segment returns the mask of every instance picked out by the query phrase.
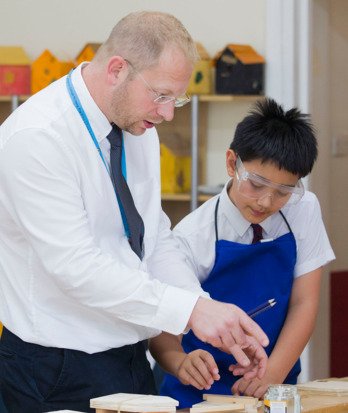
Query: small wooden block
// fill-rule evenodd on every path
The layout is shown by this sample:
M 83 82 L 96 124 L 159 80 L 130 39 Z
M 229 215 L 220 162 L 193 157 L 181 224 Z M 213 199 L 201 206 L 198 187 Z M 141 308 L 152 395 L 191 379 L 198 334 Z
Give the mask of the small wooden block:
M 100 409 L 96 409 L 96 413 L 118 413 L 118 411 L 116 410 L 110 410 Z
M 258 402 L 258 398 L 247 396 L 237 396 L 229 395 L 209 394 L 203 394 L 203 399 L 210 402 L 219 403 L 240 403 L 244 405 L 256 405 Z
M 240 403 L 217 403 L 219 402 L 214 403 L 209 401 L 203 401 L 205 402 L 198 403 L 193 405 L 190 410 L 190 413 L 198 413 L 215 412 L 213 413 L 222 412 L 227 412 L 237 410 L 242 410 L 244 409 L 244 405 Z
M 121 411 L 123 410 L 118 411 L 118 410 L 101 409 L 96 409 L 95 412 L 96 413 L 126 413 Z M 166 412 L 146 412 L 149 413 L 168 413 Z M 70 412 L 73 413 L 80 413 L 78 412 Z

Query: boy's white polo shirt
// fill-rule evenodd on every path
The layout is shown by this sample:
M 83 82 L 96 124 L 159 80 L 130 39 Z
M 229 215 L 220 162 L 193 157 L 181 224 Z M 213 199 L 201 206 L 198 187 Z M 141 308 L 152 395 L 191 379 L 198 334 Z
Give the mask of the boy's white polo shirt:
M 196 273 L 201 283 L 207 278 L 213 267 L 215 260 L 215 223 L 214 218 L 217 199 L 220 197 L 218 213 L 218 231 L 219 239 L 245 244 L 251 244 L 253 236 L 253 231 L 248 221 L 242 215 L 230 199 L 227 192 L 228 182 L 220 194 L 207 201 L 200 207 L 182 220 L 174 229 L 174 234 L 185 253 L 190 264 Z M 295 267 L 294 276 L 298 277 L 314 270 L 332 261 L 335 257 L 328 238 L 322 218 L 320 206 L 317 198 L 313 193 L 306 191 L 302 199 L 295 205 L 286 205 L 281 209 L 291 228 L 295 237 L 297 248 L 297 261 Z M 290 231 L 280 213 L 275 213 L 260 224 L 263 229 L 264 239 L 275 239 Z

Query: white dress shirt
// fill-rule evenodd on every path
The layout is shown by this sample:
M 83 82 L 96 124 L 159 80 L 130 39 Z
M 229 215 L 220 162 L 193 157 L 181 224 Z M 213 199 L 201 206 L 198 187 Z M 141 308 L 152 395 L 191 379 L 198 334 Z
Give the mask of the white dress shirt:
M 200 207 L 182 220 L 174 229 L 174 234 L 186 256 L 192 268 L 196 273 L 201 283 L 207 278 L 213 267 L 215 260 L 215 230 L 214 215 L 216 203 L 220 195 L 220 200 L 218 212 L 218 233 L 219 239 L 245 244 L 251 244 L 253 237 L 253 231 L 248 221 L 242 215 L 230 199 L 227 192 L 228 182 L 221 193 L 207 201 Z M 335 256 L 329 242 L 322 219 L 319 203 L 316 196 L 307 190 L 299 203 L 294 205 L 286 205 L 281 209 L 291 228 L 296 241 L 297 251 L 297 259 L 293 276 L 298 277 L 316 269 L 333 260 Z M 280 213 L 275 213 L 260 224 L 263 229 L 263 242 L 271 239 L 275 239 L 290 231 Z
M 142 262 L 130 247 L 124 232 L 123 224 L 111 179 L 81 118 L 69 96 L 64 77 L 27 100 L 4 122 L 0 129 L 0 319 L 8 329 L 25 341 L 47 346 L 75 349 L 92 353 L 137 342 L 156 335 L 162 330 L 175 334 L 182 333 L 197 300 L 202 291 L 195 275 L 187 264 L 171 233 L 169 220 L 161 209 L 159 141 L 155 128 L 147 130 L 141 137 L 124 133 L 128 183 L 137 208 L 145 224 L 145 256 Z M 82 78 L 80 65 L 72 74 L 72 82 L 98 141 L 109 161 L 109 144 L 106 137 L 111 130 L 111 125 L 93 100 Z

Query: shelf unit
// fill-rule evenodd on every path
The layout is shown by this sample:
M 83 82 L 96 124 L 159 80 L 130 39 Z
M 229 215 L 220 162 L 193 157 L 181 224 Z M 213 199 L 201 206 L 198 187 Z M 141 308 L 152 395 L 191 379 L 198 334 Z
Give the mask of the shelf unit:
M 191 168 L 191 192 L 186 194 L 162 194 L 163 208 L 170 218 L 173 226 L 191 211 L 195 209 L 212 196 L 198 193 L 198 186 L 206 183 L 206 162 L 207 146 L 208 108 L 209 104 L 220 103 L 230 103 L 253 102 L 263 97 L 259 95 L 195 95 L 191 96 L 191 102 L 184 107 L 176 110 L 174 120 L 169 123 L 163 123 L 157 126 L 160 139 L 162 134 L 177 134 L 181 136 L 191 148 L 191 155 L 192 159 Z

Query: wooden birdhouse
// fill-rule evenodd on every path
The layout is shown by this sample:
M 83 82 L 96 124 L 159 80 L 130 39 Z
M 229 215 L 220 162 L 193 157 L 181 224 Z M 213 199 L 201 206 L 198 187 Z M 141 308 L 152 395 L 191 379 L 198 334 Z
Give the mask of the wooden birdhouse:
M 64 76 L 70 72 L 75 66 L 73 61 L 60 61 L 61 68 L 60 73 L 61 71 L 61 77 Z
M 160 151 L 161 177 L 161 189 L 163 193 L 182 193 L 189 192 L 191 187 L 191 162 L 190 149 L 180 135 L 176 134 L 165 135 L 165 134 L 161 136 Z
M 229 44 L 220 52 L 215 56 L 216 68 L 216 77 L 215 81 L 216 93 L 221 94 L 242 94 L 251 95 L 263 94 L 264 88 L 264 65 L 265 61 L 263 57 L 256 52 L 251 46 L 247 45 Z
M 76 66 L 85 61 L 91 61 L 99 47 L 100 47 L 101 43 L 87 43 L 79 53 L 76 58 L 75 60 L 76 64 Z
M 73 61 L 61 61 L 56 58 L 49 50 L 45 50 L 32 64 L 32 74 L 31 89 L 33 94 L 44 88 L 56 80 L 67 74 L 74 66 Z
M 23 48 L 11 46 L 0 46 L 0 95 L 30 95 L 30 61 Z
M 211 91 L 212 75 L 211 71 L 212 65 L 212 61 L 206 50 L 203 45 L 197 42 L 196 45 L 199 56 L 199 59 L 196 63 L 192 74 L 190 80 L 188 88 L 188 93 L 192 95 L 193 94 L 209 94 Z

